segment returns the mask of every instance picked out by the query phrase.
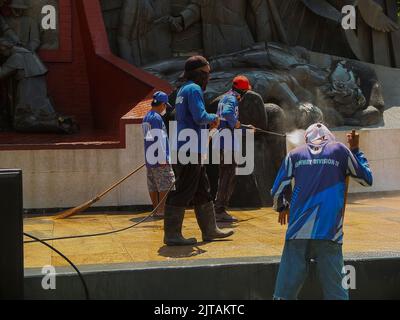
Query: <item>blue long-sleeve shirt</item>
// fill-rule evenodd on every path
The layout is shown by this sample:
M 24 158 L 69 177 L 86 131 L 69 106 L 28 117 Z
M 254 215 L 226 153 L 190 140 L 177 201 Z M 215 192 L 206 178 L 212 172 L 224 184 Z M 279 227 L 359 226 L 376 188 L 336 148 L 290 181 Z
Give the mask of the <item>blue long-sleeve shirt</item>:
M 198 153 L 205 153 L 208 145 L 208 135 L 206 141 L 201 136 L 201 129 L 207 129 L 207 126 L 216 120 L 218 116 L 206 112 L 203 92 L 200 86 L 191 81 L 190 81 L 181 87 L 178 93 L 176 101 L 176 109 L 177 131 L 177 138 L 184 129 L 191 129 L 195 131 L 197 135 L 198 143 L 191 142 L 194 144 L 192 146 L 196 149 Z M 185 141 L 177 141 L 178 150 L 189 141 L 188 137 Z
M 228 93 L 223 96 L 218 106 L 217 114 L 221 120 L 220 129 L 229 128 L 234 130 L 239 120 L 239 103 L 238 99 L 236 95 L 233 91 L 229 91 Z
M 166 127 L 160 114 L 154 111 L 149 111 L 145 117 L 142 125 L 144 137 L 145 160 L 147 168 L 155 168 L 161 165 L 169 164 L 171 162 L 170 155 L 168 136 Z
M 327 144 L 319 155 L 313 155 L 306 145 L 291 152 L 286 158 L 279 172 L 272 191 L 272 195 L 274 199 L 274 209 L 280 212 L 286 207 L 290 199 L 290 212 L 289 225 L 286 240 L 299 239 L 328 240 L 343 244 L 343 230 L 346 184 L 346 179 L 349 175 L 364 186 L 373 186 L 373 177 L 367 160 L 362 152 L 358 150 L 352 152 L 344 145 L 337 142 Z M 292 193 L 291 186 L 293 179 L 295 183 Z
M 233 91 L 229 91 L 229 92 L 225 94 L 219 102 L 217 114 L 221 120 L 219 129 L 220 133 L 225 130 L 229 130 L 230 138 L 232 138 L 228 141 L 225 141 L 224 135 L 220 135 L 219 148 L 222 150 L 226 149 L 231 150 L 239 150 L 238 141 L 236 141 L 233 131 L 236 127 L 239 120 L 239 102 L 237 96 Z M 218 144 L 214 143 L 214 148 L 216 148 Z

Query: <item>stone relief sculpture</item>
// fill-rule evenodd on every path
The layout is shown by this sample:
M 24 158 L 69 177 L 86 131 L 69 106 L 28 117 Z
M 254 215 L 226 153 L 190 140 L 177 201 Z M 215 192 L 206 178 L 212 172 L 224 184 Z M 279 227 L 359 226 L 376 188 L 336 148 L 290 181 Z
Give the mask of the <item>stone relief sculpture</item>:
M 170 30 L 165 25 L 163 18 L 170 15 L 170 8 L 169 1 L 155 0 L 125 0 L 121 11 L 120 24 L 118 39 L 119 48 L 121 57 L 133 64 L 139 66 L 147 64 L 152 62 L 170 58 L 172 55 L 171 45 L 172 37 Z
M 239 51 L 247 48 L 253 45 L 257 42 L 269 41 L 272 37 L 272 32 L 270 24 L 270 14 L 267 7 L 267 2 L 263 0 L 226 0 L 222 1 L 204 0 L 192 0 L 188 6 L 175 19 L 179 20 L 173 25 L 177 25 L 174 31 L 179 32 L 188 28 L 194 24 L 201 21 L 203 33 L 203 46 L 204 54 L 209 57 Z M 254 18 L 255 34 L 252 34 L 247 17 L 249 11 Z
M 381 123 L 384 108 L 382 95 L 376 75 L 370 67 L 360 65 L 356 68 L 345 69 L 346 62 L 338 64 L 332 69 L 323 70 L 309 63 L 307 49 L 270 43 L 276 39 L 281 43 L 292 42 L 294 34 L 298 34 L 298 30 L 291 32 L 279 14 L 287 10 L 295 16 L 296 12 L 272 0 L 211 1 L 207 0 L 179 0 L 163 1 L 151 0 L 141 1 L 125 0 L 121 12 L 120 44 L 121 56 L 133 63 L 179 86 L 178 74 L 182 69 L 184 58 L 178 58 L 191 53 L 202 53 L 211 58 L 214 72 L 213 79 L 206 95 L 209 102 L 229 88 L 221 84 L 229 82 L 229 78 L 243 72 L 252 80 L 254 89 L 263 97 L 265 103 L 275 102 L 289 114 L 287 128 L 304 127 L 310 122 L 323 116 L 331 126 L 354 125 L 365 126 Z M 396 24 L 389 19 L 375 2 L 369 0 L 358 6 L 364 17 L 377 17 L 368 20 L 370 24 L 385 31 L 395 30 Z M 317 3 L 311 0 L 291 0 L 297 9 L 303 7 L 309 13 L 319 12 L 324 16 L 333 16 L 337 13 L 341 15 L 335 6 L 347 4 L 342 1 L 325 1 Z M 174 38 L 184 32 L 188 32 L 182 39 L 192 37 L 193 47 L 174 46 Z M 202 32 L 189 33 L 191 27 L 200 23 Z M 334 39 L 345 44 L 346 39 L 339 35 Z M 199 48 L 199 35 L 202 40 Z M 310 33 L 304 32 L 306 37 Z
M 11 16 L 5 17 L 5 21 L 9 27 L 13 30 L 16 35 L 18 39 L 18 43 L 25 48 L 35 53 L 39 48 L 41 43 L 40 39 L 39 24 L 34 19 L 27 15 L 27 10 L 31 9 L 31 4 L 30 0 L 12 0 L 8 7 L 11 9 Z
M 120 56 L 133 64 L 139 66 L 169 58 L 173 56 L 185 56 L 195 53 L 211 56 L 238 51 L 249 47 L 258 42 L 263 42 L 275 40 L 284 41 L 285 37 L 282 24 L 277 17 L 277 9 L 273 1 L 259 0 L 226 0 L 222 1 L 200 0 L 124 0 L 121 10 L 118 37 L 118 44 Z
M 350 0 L 295 0 L 281 1 L 275 0 L 288 37 L 288 44 L 302 46 L 310 50 L 348 58 L 353 58 L 361 61 L 379 64 L 391 67 L 400 67 L 400 52 L 399 48 L 400 38 L 400 33 L 397 21 L 397 5 L 395 0 L 364 0 L 360 1 Z M 341 8 L 349 4 L 357 6 L 357 29 L 345 31 L 341 26 L 342 18 Z
M 12 92 L 7 92 L 12 98 L 10 112 L 13 127 L 16 131 L 25 132 L 45 132 L 68 133 L 74 133 L 78 131 L 78 127 L 76 123 L 72 118 L 59 115 L 55 110 L 47 94 L 47 86 L 45 76 L 47 72 L 46 68 L 35 54 L 25 48 L 15 45 L 5 38 L 0 38 L 0 55 L 5 61 L 0 68 L 0 80 L 8 80 L 12 82 Z
M 262 44 L 233 54 L 218 56 L 210 60 L 213 72 L 206 94 L 206 101 L 209 105 L 221 94 L 229 90 L 230 80 L 239 74 L 243 74 L 251 80 L 254 91 L 260 95 L 265 103 L 274 103 L 278 105 L 287 113 L 286 120 L 287 130 L 298 128 L 306 128 L 311 123 L 324 119 L 329 125 L 334 127 L 346 125 L 366 126 L 381 123 L 384 105 L 381 89 L 374 70 L 365 64 L 345 61 L 336 62 L 332 59 L 332 68 L 322 69 L 310 63 L 307 50 L 278 44 L 271 43 L 266 46 Z M 145 69 L 171 82 L 174 86 L 179 87 L 179 73 L 181 69 L 180 64 L 174 60 L 170 63 L 166 62 L 149 65 Z M 176 67 L 175 71 L 172 66 Z
M 125 41 L 120 42 L 120 55 L 132 63 L 168 81 L 177 89 L 181 84 L 180 76 L 187 55 L 195 53 L 207 56 L 211 62 L 213 72 L 205 96 L 209 111 L 215 111 L 220 96 L 228 90 L 232 79 L 240 73 L 250 78 L 254 92 L 247 93 L 241 103 L 241 120 L 266 130 L 286 133 L 297 128 L 304 128 L 315 121 L 325 121 L 330 127 L 349 126 L 370 126 L 382 124 L 385 105 L 380 84 L 373 68 L 364 62 L 372 62 L 390 66 L 398 66 L 400 52 L 397 48 L 398 27 L 393 16 L 397 11 L 397 5 L 391 0 L 367 0 L 363 1 L 343 0 L 290 0 L 286 1 L 270 0 L 174 0 L 164 1 L 163 10 L 157 11 L 157 0 L 137 1 L 125 0 L 122 8 L 121 35 L 125 35 Z M 257 151 L 255 173 L 249 177 L 242 177 L 240 185 L 250 192 L 237 192 L 238 204 L 259 205 L 269 204 L 271 199 L 267 196 L 274 176 L 285 153 L 285 142 L 280 138 L 256 135 Z M 342 17 L 341 8 L 348 4 L 357 4 L 359 18 L 357 31 L 345 32 L 341 26 Z M 311 63 L 310 50 L 331 54 L 329 67 L 320 67 Z M 149 25 L 150 20 L 158 34 L 165 34 L 163 41 L 153 40 L 151 28 L 131 28 L 142 24 Z M 148 14 L 130 13 L 126 10 L 130 5 L 138 10 L 140 4 L 148 6 Z
M 54 7 L 57 15 L 60 11 L 59 10 L 59 0 L 31 0 L 31 7 L 27 10 L 26 15 L 30 17 L 34 21 L 36 22 L 36 25 L 39 29 L 40 49 L 45 50 L 55 50 L 59 49 L 60 42 L 59 41 L 59 30 L 58 25 L 59 27 L 60 16 L 56 16 L 56 29 L 43 29 L 40 22 L 43 17 L 42 8 L 46 5 L 50 5 Z
M 13 0 L 7 4 L 8 14 L 0 17 L 1 40 L 0 45 L 1 64 L 0 71 L 1 86 L 0 115 L 0 131 L 9 130 L 15 130 L 21 132 L 66 133 L 75 133 L 80 130 L 73 117 L 66 117 L 57 113 L 48 95 L 46 79 L 47 70 L 36 53 L 41 44 L 39 27 L 39 23 L 28 14 L 28 10 L 34 9 L 30 0 Z M 7 2 L 3 1 L 0 5 L 5 6 Z

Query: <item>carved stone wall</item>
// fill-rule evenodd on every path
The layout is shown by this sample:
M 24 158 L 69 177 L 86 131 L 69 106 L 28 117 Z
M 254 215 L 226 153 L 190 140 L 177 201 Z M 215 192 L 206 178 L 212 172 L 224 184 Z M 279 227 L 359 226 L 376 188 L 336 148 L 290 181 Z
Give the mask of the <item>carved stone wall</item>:
M 118 54 L 117 39 L 117 35 L 119 24 L 121 7 L 122 7 L 123 0 L 100 0 L 103 12 L 104 21 L 109 39 L 111 49 L 114 54 Z
M 43 30 L 41 23 L 43 16 L 41 12 L 42 8 L 46 5 L 51 5 L 55 7 L 57 13 L 59 13 L 59 0 L 36 0 L 32 2 L 32 7 L 29 11 L 28 14 L 37 21 L 40 29 L 41 37 L 41 45 L 40 49 L 49 50 L 57 50 L 59 47 L 59 32 L 58 34 L 59 26 L 59 16 L 57 16 L 57 26 L 56 30 Z

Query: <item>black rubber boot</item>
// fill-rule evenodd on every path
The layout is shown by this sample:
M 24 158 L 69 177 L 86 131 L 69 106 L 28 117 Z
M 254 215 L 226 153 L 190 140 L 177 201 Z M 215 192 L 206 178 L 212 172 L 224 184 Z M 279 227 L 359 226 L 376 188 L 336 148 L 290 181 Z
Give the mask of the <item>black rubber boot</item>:
M 185 239 L 182 235 L 182 229 L 183 221 L 185 213 L 185 208 L 169 206 L 167 204 L 165 208 L 164 227 L 164 243 L 168 246 L 189 246 L 197 244 L 197 240 L 194 238 L 189 239 Z
M 198 223 L 202 232 L 203 241 L 208 242 L 215 240 L 222 239 L 232 236 L 235 233 L 232 231 L 225 232 L 218 228 L 216 222 L 215 211 L 213 201 L 208 203 L 200 206 L 195 206 L 195 212 Z
M 216 209 L 216 221 L 220 223 L 234 223 L 238 222 L 238 219 L 229 214 L 226 210 L 227 209 L 221 208 L 223 209 Z

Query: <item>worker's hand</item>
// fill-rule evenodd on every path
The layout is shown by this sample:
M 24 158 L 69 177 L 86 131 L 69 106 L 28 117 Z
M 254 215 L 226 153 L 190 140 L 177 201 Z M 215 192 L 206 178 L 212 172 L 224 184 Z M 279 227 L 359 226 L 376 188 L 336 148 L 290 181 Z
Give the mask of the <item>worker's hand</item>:
M 220 124 L 220 119 L 218 116 L 215 121 L 210 124 L 210 130 L 217 129 L 219 128 Z
M 347 133 L 347 138 L 350 149 L 353 150 L 359 149 L 360 145 L 360 136 L 354 129 L 354 131 L 348 134 Z
M 289 209 L 285 209 L 285 210 L 279 213 L 279 218 L 278 222 L 283 226 L 286 225 L 289 221 L 290 211 Z
M 174 17 L 170 16 L 172 17 L 169 17 L 169 22 L 171 30 L 176 33 L 179 33 L 184 31 L 184 21 L 182 17 L 183 16 Z
M 235 124 L 235 129 L 240 129 L 242 125 L 240 121 L 237 121 L 236 126 Z

